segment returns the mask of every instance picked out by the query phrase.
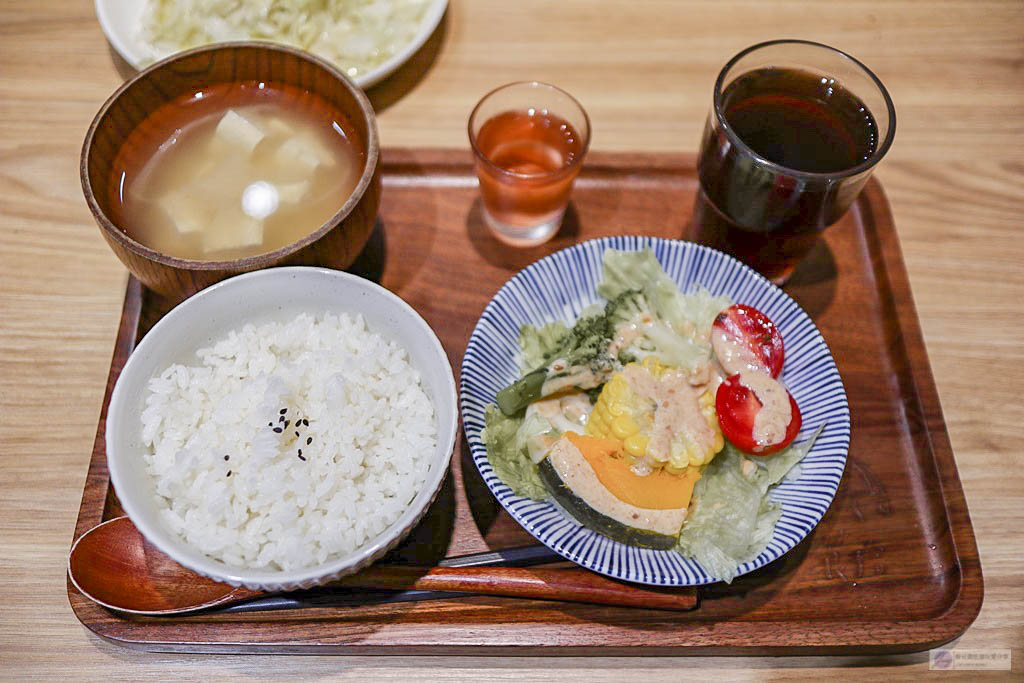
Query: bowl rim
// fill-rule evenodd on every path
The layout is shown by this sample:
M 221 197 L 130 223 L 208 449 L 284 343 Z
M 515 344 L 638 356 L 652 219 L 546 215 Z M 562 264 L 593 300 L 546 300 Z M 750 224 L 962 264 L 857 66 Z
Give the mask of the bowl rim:
M 346 219 L 363 199 L 377 172 L 380 160 L 380 147 L 375 112 L 365 93 L 346 75 L 336 67 L 319 57 L 297 49 L 265 41 L 234 41 L 208 45 L 177 53 L 155 63 L 137 73 L 123 83 L 109 96 L 92 120 L 83 142 L 79 167 L 82 191 L 92 215 L 103 233 L 131 252 L 149 261 L 180 270 L 197 271 L 249 270 L 277 263 L 319 240 Z M 337 78 L 355 99 L 367 125 L 366 148 L 366 161 L 360 178 L 344 204 L 320 226 L 300 239 L 273 250 L 237 259 L 210 261 L 179 258 L 150 248 L 137 241 L 113 223 L 98 203 L 89 174 L 89 160 L 95 138 L 102 121 L 119 98 L 132 87 L 167 66 L 200 54 L 238 48 L 281 52 L 316 65 Z
M 432 504 L 448 475 L 459 430 L 459 410 L 458 393 L 450 360 L 436 333 L 415 309 L 398 295 L 377 283 L 349 273 L 322 267 L 291 266 L 266 269 L 236 275 L 212 285 L 178 304 L 155 324 L 132 351 L 118 377 L 108 403 L 105 439 L 106 458 L 110 479 L 124 511 L 147 540 L 179 564 L 210 578 L 233 585 L 265 590 L 305 588 L 357 571 L 372 563 L 401 540 L 420 520 Z M 235 567 L 201 554 L 199 563 L 183 558 L 179 550 L 185 548 L 199 551 L 167 530 L 148 523 L 142 513 L 142 501 L 129 485 L 119 463 L 128 454 L 117 448 L 113 435 L 123 428 L 117 422 L 121 404 L 126 402 L 127 385 L 149 381 L 135 369 L 141 364 L 147 348 L 169 329 L 188 324 L 196 302 L 212 298 L 235 296 L 235 290 L 246 288 L 255 279 L 301 277 L 334 279 L 346 287 L 355 286 L 390 300 L 420 331 L 423 345 L 428 346 L 437 359 L 444 377 L 444 397 L 435 397 L 435 413 L 438 417 L 437 449 L 430 462 L 431 468 L 416 498 L 427 492 L 420 509 L 411 504 L 384 531 L 351 553 L 322 564 L 291 571 L 258 570 Z M 451 420 L 442 425 L 437 406 L 442 398 L 451 406 Z
M 448 7 L 448 0 L 429 0 L 429 4 L 422 17 L 419 30 L 406 46 L 376 67 L 362 74 L 357 75 L 353 80 L 363 88 L 369 88 L 379 83 L 393 74 L 416 54 L 429 40 L 440 25 Z

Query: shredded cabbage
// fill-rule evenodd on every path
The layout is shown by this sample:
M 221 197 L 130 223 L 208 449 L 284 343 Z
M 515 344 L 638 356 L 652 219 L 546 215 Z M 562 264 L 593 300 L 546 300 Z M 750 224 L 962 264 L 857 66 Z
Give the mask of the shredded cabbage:
M 392 57 L 412 41 L 418 31 L 430 0 L 148 0 L 136 38 L 148 49 L 147 61 L 156 61 L 174 52 L 215 42 L 238 40 L 267 40 L 309 51 L 332 62 L 352 78 L 362 75 Z

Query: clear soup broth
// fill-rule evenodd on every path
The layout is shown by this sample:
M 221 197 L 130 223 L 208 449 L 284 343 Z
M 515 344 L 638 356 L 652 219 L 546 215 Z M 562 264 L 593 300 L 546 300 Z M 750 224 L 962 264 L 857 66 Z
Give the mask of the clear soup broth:
M 341 208 L 358 182 L 367 160 L 351 123 L 319 96 L 284 84 L 250 82 L 219 84 L 167 103 L 154 112 L 129 135 L 112 165 L 113 221 L 132 238 L 151 249 L 183 259 L 212 261 L 231 260 L 273 251 L 314 232 Z

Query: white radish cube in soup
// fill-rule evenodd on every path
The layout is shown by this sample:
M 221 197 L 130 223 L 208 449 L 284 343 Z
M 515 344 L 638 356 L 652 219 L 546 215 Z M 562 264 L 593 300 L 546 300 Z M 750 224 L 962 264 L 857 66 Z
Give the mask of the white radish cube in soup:
M 279 117 L 269 117 L 266 122 L 266 128 L 269 135 L 285 138 L 295 137 L 296 131 L 294 127 Z
M 245 214 L 237 207 L 219 209 L 203 234 L 203 249 L 206 253 L 257 246 L 263 241 L 263 222 Z
M 310 188 L 310 182 L 307 180 L 291 183 L 282 183 L 277 186 L 278 194 L 280 202 L 294 204 L 300 202 L 308 196 Z
M 299 138 L 290 138 L 282 143 L 278 148 L 275 155 L 275 160 L 284 167 L 294 170 L 307 177 L 312 176 L 320 165 L 321 161 L 315 149 Z
M 185 234 L 197 233 L 202 230 L 209 219 L 209 213 L 183 190 L 171 190 L 158 200 L 157 204 L 163 210 L 167 217 L 173 224 L 178 233 Z
M 232 109 L 228 109 L 216 127 L 215 132 L 216 137 L 227 144 L 245 151 L 249 155 L 265 136 L 259 127 Z
M 337 164 L 338 160 L 335 155 L 332 154 L 329 146 L 325 145 L 323 140 L 313 131 L 306 131 L 298 137 L 302 142 L 317 155 L 321 167 L 331 168 Z

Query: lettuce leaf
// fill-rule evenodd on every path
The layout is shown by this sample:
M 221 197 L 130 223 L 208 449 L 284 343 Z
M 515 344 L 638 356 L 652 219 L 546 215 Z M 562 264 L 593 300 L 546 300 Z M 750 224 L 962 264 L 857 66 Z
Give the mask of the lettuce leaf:
M 516 437 L 524 418 L 506 416 L 493 405 L 488 405 L 485 412 L 485 428 L 482 434 L 482 439 L 486 447 L 489 461 L 497 476 L 518 495 L 538 500 L 548 497 L 548 492 L 540 478 L 535 465 L 529 457 L 525 443 Z
M 700 340 L 705 341 L 709 340 L 712 326 L 715 319 L 722 311 L 732 305 L 731 299 L 725 295 L 713 295 L 706 289 L 699 285 L 692 288 L 688 294 L 682 295 L 679 304 L 684 318 L 693 324 L 695 337 Z
M 640 289 L 655 310 L 651 311 L 678 332 L 687 334 L 702 342 L 707 340 L 715 316 L 732 303 L 725 295 L 713 296 L 700 286 L 685 295 L 681 292 L 675 282 L 664 271 L 651 249 L 647 248 L 641 251 L 606 250 L 603 255 L 602 281 L 597 288 L 598 295 L 610 300 L 627 290 Z
M 682 316 L 682 309 L 679 299 L 683 296 L 674 282 L 665 273 L 652 250 L 648 248 L 641 251 L 622 251 L 609 249 L 604 252 L 602 259 L 602 281 L 597 288 L 597 293 L 606 299 L 611 300 L 626 290 L 637 289 L 642 291 L 654 309 L 655 314 L 678 330 L 686 329 L 687 322 Z
M 725 448 L 706 469 L 694 488 L 694 502 L 678 541 L 677 550 L 696 561 L 712 576 L 729 583 L 736 577 L 738 566 L 758 556 L 771 540 L 775 525 L 782 514 L 782 508 L 769 500 L 768 491 L 786 476 L 791 469 L 804 458 L 823 429 L 824 424 L 810 438 L 770 456 L 749 458 L 727 442 Z
M 560 340 L 569 332 L 569 328 L 562 322 L 551 322 L 539 328 L 529 325 L 521 325 L 519 343 L 521 350 L 521 360 L 520 365 L 523 372 L 534 370 L 544 364 L 545 356 L 559 345 Z
M 824 422 L 809 438 L 799 443 L 795 443 L 773 455 L 768 457 L 757 457 L 749 459 L 758 466 L 758 470 L 753 474 L 762 493 L 766 493 L 772 487 L 787 477 L 810 450 L 814 443 L 825 428 Z
M 546 455 L 550 447 L 561 434 L 554 428 L 548 420 L 535 413 L 526 416 L 516 433 L 516 451 L 521 454 L 525 451 L 526 455 L 533 463 L 538 464 Z

